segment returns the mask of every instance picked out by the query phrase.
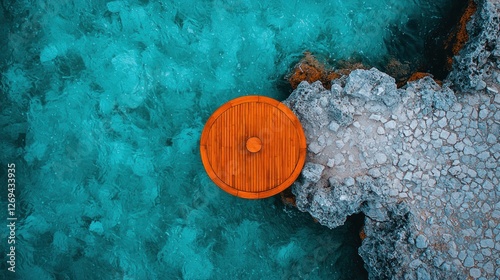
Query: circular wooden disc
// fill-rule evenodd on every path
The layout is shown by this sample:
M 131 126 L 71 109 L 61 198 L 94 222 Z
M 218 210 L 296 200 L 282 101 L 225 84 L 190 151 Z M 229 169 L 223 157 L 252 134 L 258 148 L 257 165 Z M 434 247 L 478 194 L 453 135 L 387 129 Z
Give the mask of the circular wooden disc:
M 280 102 L 271 98 L 260 96 L 245 96 L 231 100 L 216 110 L 206 123 L 201 137 L 200 150 L 203 164 L 210 178 L 223 190 L 235 196 L 251 199 L 265 198 L 277 194 L 291 185 L 299 175 L 304 164 L 306 155 L 306 139 L 300 122 L 290 109 Z
M 253 153 L 259 152 L 261 150 L 262 146 L 262 141 L 257 137 L 252 137 L 247 140 L 246 145 L 247 150 Z

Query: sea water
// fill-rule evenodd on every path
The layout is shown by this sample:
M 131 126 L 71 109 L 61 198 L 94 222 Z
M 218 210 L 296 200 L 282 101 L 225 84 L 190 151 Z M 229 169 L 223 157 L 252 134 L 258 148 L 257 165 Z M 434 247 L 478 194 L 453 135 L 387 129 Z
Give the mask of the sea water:
M 331 230 L 316 223 L 309 215 L 284 205 L 277 197 L 254 201 L 240 199 L 225 193 L 212 183 L 204 171 L 199 154 L 199 139 L 204 123 L 215 109 L 232 98 L 250 94 L 260 94 L 282 100 L 290 93 L 283 78 L 306 50 L 332 61 L 356 59 L 373 66 L 381 65 L 389 57 L 404 60 L 422 54 L 425 37 L 446 13 L 451 1 L 350 0 L 320 1 L 251 0 L 231 1 L 131 1 L 67 0 L 55 1 L 2 1 L 0 28 L 1 105 L 0 126 L 2 222 L 7 221 L 7 164 L 16 164 L 16 252 L 15 273 L 7 272 L 7 249 L 2 253 L 1 274 L 7 279 L 360 279 L 367 277 L 362 262 L 357 255 L 359 223 L 348 221 L 345 226 Z M 1 230 L 1 248 L 7 248 L 8 230 Z

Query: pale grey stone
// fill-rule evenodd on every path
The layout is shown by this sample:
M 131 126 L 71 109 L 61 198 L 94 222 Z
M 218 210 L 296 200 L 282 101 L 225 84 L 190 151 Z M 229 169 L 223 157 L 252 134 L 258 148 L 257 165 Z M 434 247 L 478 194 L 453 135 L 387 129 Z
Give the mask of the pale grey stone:
M 382 176 L 382 174 L 378 168 L 373 168 L 368 171 L 368 175 L 373 176 L 371 177 L 377 178 Z
M 462 142 L 458 142 L 458 143 L 454 145 L 454 148 L 459 151 L 463 151 L 464 147 L 465 149 L 465 144 Z
M 370 115 L 369 119 L 372 120 L 379 121 L 381 120 L 381 116 L 379 115 L 374 114 Z
M 473 169 L 469 169 L 467 173 L 470 177 L 475 178 L 477 176 L 477 172 Z
M 354 162 L 354 156 L 353 155 L 349 155 L 348 158 L 349 162 Z
M 323 135 L 322 135 L 318 138 L 318 142 L 321 147 L 325 147 L 326 145 L 326 137 Z
M 395 79 L 374 68 L 369 70 L 360 70 L 360 69 L 352 71 L 348 77 L 344 89 L 345 94 L 353 96 L 365 101 L 383 101 L 388 107 L 399 101 L 399 97 L 395 95 L 396 89 Z M 374 79 L 378 81 L 376 84 L 369 81 Z
M 440 137 L 445 140 L 448 139 L 449 135 L 450 137 L 450 132 L 446 131 L 447 130 L 442 130 L 440 134 Z
M 479 90 L 478 91 L 485 89 L 487 85 L 485 81 L 481 80 L 476 84 L 475 90 Z
M 480 253 L 476 253 L 474 257 L 475 260 L 479 262 L 485 261 L 484 260 L 484 256 Z
M 463 151 L 465 155 L 476 155 L 476 150 L 470 146 L 466 146 Z
M 476 136 L 477 132 L 477 130 L 473 128 L 467 128 L 466 131 L 467 135 L 472 138 L 472 137 Z
M 478 278 L 481 276 L 481 271 L 477 268 L 472 268 L 470 271 L 470 276 L 477 279 Z
M 423 267 L 419 267 L 417 270 L 417 274 L 416 272 L 417 278 L 419 280 L 430 280 L 432 279 L 430 273 Z
M 450 133 L 449 137 L 447 139 L 447 143 L 451 145 L 455 145 L 457 141 L 457 135 L 454 133 Z
M 464 115 L 464 117 L 470 116 L 471 112 L 472 114 L 473 107 L 469 104 L 465 104 L 463 108 L 463 111 L 462 111 Z M 470 99 L 469 102 L 470 103 Z
M 497 137 L 495 135 L 491 134 L 490 133 L 487 137 L 487 141 L 489 144 L 493 144 L 497 141 Z
M 488 151 L 484 151 L 477 155 L 477 156 L 480 160 L 485 161 L 490 157 L 490 153 Z
M 323 171 L 325 167 L 323 165 L 307 162 L 304 166 L 303 170 L 302 171 L 302 176 L 307 180 L 313 182 L 318 182 L 320 179 Z
M 442 143 L 443 144 L 441 139 L 437 139 L 433 141 L 432 142 L 433 147 L 437 149 L 438 148 L 442 147 Z
M 427 238 L 423 235 L 418 235 L 415 242 L 417 243 L 415 243 L 417 247 L 417 248 L 422 249 L 427 248 L 428 244 Z
M 426 120 L 426 123 L 425 121 L 426 126 L 430 128 L 433 123 L 433 122 L 432 118 L 430 118 Z
M 494 272 L 494 266 L 492 262 L 490 261 L 488 262 L 487 263 L 483 265 L 483 269 L 484 269 L 486 273 L 491 274 L 495 273 Z
M 411 181 L 413 176 L 413 173 L 409 171 L 408 171 L 403 178 L 404 180 Z
M 492 87 L 487 87 L 488 92 L 492 93 L 493 94 L 498 94 L 498 90 L 496 88 Z
M 408 119 L 412 119 L 414 115 L 414 112 L 412 110 L 408 110 L 407 113 L 407 115 Z
M 344 184 L 349 187 L 353 186 L 355 183 L 355 182 L 354 178 L 350 177 L 348 177 L 344 179 Z
M 471 119 L 476 120 L 478 117 L 478 112 L 474 107 L 471 113 Z
M 334 160 L 337 165 L 339 165 L 345 162 L 344 156 L 342 154 L 338 153 L 334 155 Z
M 448 171 L 451 175 L 455 176 L 461 173 L 462 170 L 461 170 L 460 166 L 455 166 L 451 167 Z
M 484 144 L 476 144 L 475 148 L 476 152 L 480 153 L 481 152 L 485 151 L 489 149 L 488 145 Z
M 500 95 L 495 95 L 494 102 L 498 104 L 500 104 Z
M 412 120 L 412 122 L 410 123 L 410 127 L 413 131 L 417 126 L 418 124 L 417 120 Z
M 481 247 L 486 248 L 494 248 L 495 244 L 494 240 L 492 239 L 484 239 L 480 241 L 480 243 Z
M 493 153 L 500 152 L 500 143 L 498 143 L 494 145 L 491 147 L 491 150 Z
M 462 204 L 463 200 L 463 195 L 461 193 L 457 192 L 453 192 L 451 195 L 450 203 L 455 206 L 458 206 Z
M 337 122 L 333 121 L 329 124 L 329 127 L 328 127 L 331 131 L 336 132 L 337 132 L 340 127 L 340 126 Z
M 396 122 L 394 120 L 390 120 L 392 121 L 389 121 L 384 125 L 386 129 L 395 129 L 396 127 Z
M 409 263 L 409 267 L 412 268 L 416 268 L 420 266 L 421 264 L 422 266 L 422 261 L 419 260 L 419 259 L 415 259 Z
M 467 255 L 465 251 L 460 251 L 458 255 L 458 258 L 463 262 L 465 259 Z
M 387 156 L 383 153 L 380 152 L 375 155 L 375 158 L 378 164 L 382 164 L 386 162 L 387 160 Z
M 447 119 L 444 117 L 442 118 L 438 121 L 438 125 L 442 128 L 446 127 L 447 125 Z
M 494 116 L 495 120 L 500 121 L 500 111 L 497 111 Z
M 422 134 L 422 131 L 421 130 L 417 128 L 415 131 L 414 136 L 415 138 L 419 138 Z
M 485 202 L 481 208 L 481 212 L 484 214 L 489 213 L 491 211 L 491 207 L 486 203 Z
M 493 185 L 489 180 L 488 180 L 484 181 L 484 182 L 482 186 L 485 190 L 492 190 L 494 186 Z
M 464 138 L 464 141 L 463 139 L 464 144 L 468 146 L 472 146 L 472 143 L 469 138 Z
M 378 127 L 377 129 L 377 133 L 381 135 L 385 134 L 385 131 L 383 127 Z
M 331 168 L 335 165 L 335 160 L 333 159 L 328 159 L 327 166 Z
M 431 132 L 431 138 L 434 140 L 438 139 L 440 135 L 441 134 L 437 131 L 435 130 Z
M 342 140 L 339 140 L 335 141 L 335 143 L 336 147 L 340 149 L 344 147 L 345 144 L 344 143 Z
M 452 258 L 456 258 L 458 255 L 458 251 L 457 253 L 456 247 L 451 247 L 448 249 L 448 253 Z M 455 244 L 454 242 L 453 244 Z
M 324 147 L 322 147 L 317 143 L 319 142 L 311 142 L 313 143 L 309 144 L 309 150 L 314 153 L 316 154 L 320 153 L 323 148 Z
M 472 120 L 469 122 L 469 126 L 472 128 L 477 129 L 478 127 L 478 122 L 476 120 Z
M 473 258 L 469 256 L 470 257 L 466 257 L 463 263 L 464 266 L 467 267 L 473 267 L 474 265 L 474 260 Z
M 489 112 L 489 110 L 487 109 L 483 109 L 481 110 L 480 110 L 479 114 L 479 118 L 484 119 L 488 116 Z
M 492 254 L 491 249 L 485 248 L 487 249 L 481 249 L 482 254 L 485 256 L 491 256 Z
M 430 142 L 431 138 L 430 139 L 430 134 L 429 133 L 425 133 L 422 139 L 426 142 Z
M 433 262 L 434 266 L 439 268 L 442 265 L 444 261 L 442 257 L 440 256 L 436 256 L 435 258 L 434 256 Z

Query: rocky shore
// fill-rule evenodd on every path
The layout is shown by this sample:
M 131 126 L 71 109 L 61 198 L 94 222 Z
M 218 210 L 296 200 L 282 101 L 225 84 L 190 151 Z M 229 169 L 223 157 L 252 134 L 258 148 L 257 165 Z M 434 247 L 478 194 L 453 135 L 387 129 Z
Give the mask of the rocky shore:
M 285 102 L 301 120 L 308 142 L 308 158 L 301 177 L 292 187 L 298 209 L 309 213 L 323 225 L 333 228 L 343 224 L 348 216 L 357 213 L 365 214 L 364 233 L 365 237 L 359 250 L 371 279 L 467 279 L 487 279 L 500 278 L 500 96 L 500 55 L 499 32 L 500 1 L 479 1 L 477 12 L 468 26 L 470 41 L 455 59 L 452 72 L 441 87 L 430 76 L 410 83 L 399 90 L 393 78 L 375 69 L 354 71 L 333 81 L 330 90 L 326 90 L 319 81 L 311 84 L 303 81 Z

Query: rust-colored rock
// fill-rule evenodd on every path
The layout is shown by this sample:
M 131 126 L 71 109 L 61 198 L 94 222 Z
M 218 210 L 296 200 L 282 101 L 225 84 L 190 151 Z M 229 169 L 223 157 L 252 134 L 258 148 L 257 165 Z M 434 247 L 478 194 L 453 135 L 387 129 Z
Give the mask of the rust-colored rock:
M 328 72 L 326 79 L 327 77 L 327 84 L 329 85 L 328 88 L 332 87 L 331 86 L 331 81 L 339 78 L 343 75 L 340 74 L 335 72 L 330 72 L 329 74 Z
M 393 57 L 391 58 L 390 58 L 385 67 L 385 72 L 396 80 L 397 87 L 399 88 L 405 85 L 407 81 L 408 77 L 410 77 L 411 73 L 411 68 L 409 63 L 407 62 L 402 62 Z
M 317 81 L 321 81 L 325 88 L 330 89 L 331 87 L 331 80 L 339 78 L 341 75 L 331 70 L 327 70 L 324 64 L 320 62 L 309 52 L 305 52 L 304 56 L 294 68 L 291 74 L 287 79 L 294 90 L 302 81 L 306 81 L 310 83 Z
M 474 0 L 469 0 L 467 6 L 458 23 L 450 33 L 447 39 L 444 44 L 445 49 L 450 52 L 450 57 L 447 58 L 447 68 L 451 70 L 452 62 L 453 62 L 452 57 L 458 54 L 464 46 L 468 40 L 469 36 L 467 32 L 466 26 L 472 16 L 477 10 L 477 6 Z
M 284 204 L 288 206 L 295 207 L 296 207 L 296 199 L 291 190 L 291 188 L 287 188 L 289 189 L 286 189 L 282 192 L 280 194 L 281 199 L 283 203 Z
M 424 72 L 415 72 L 406 80 L 404 84 L 421 79 L 428 76 L 432 78 L 438 85 L 442 86 L 442 81 L 440 80 L 435 79 L 432 74 Z
M 417 72 L 413 73 L 408 79 L 407 82 L 415 81 L 423 78 L 427 76 L 432 76 L 431 74 L 423 72 Z
M 363 227 L 362 229 L 361 227 L 360 233 L 359 231 L 359 236 L 362 242 L 366 237 L 366 234 Z
M 353 70 L 360 69 L 366 69 L 364 70 L 370 69 L 360 62 L 352 60 L 342 60 L 337 63 L 337 68 L 339 69 L 337 72 L 342 75 L 348 76 Z

